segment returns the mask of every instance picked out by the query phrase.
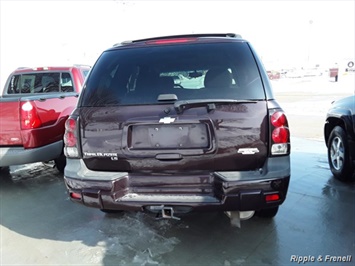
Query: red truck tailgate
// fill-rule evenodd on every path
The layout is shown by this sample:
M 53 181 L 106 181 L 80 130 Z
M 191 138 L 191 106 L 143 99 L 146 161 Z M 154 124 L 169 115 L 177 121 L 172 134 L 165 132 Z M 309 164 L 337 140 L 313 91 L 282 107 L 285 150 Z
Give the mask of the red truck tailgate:
M 1 99 L 0 104 L 0 146 L 21 146 L 22 142 L 20 124 L 20 112 L 19 114 L 20 102 L 18 101 L 8 101 L 5 99 Z

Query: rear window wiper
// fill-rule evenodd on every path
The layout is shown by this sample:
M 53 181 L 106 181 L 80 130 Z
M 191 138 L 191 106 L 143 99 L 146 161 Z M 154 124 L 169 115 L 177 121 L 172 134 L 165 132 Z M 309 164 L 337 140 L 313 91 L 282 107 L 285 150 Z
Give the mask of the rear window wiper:
M 185 100 L 177 101 L 174 103 L 174 107 L 177 113 L 182 113 L 184 110 L 192 108 L 206 106 L 209 113 L 212 110 L 216 109 L 216 104 L 232 104 L 253 103 L 257 103 L 257 101 L 253 100 L 241 100 L 221 99 L 203 99 L 199 100 Z

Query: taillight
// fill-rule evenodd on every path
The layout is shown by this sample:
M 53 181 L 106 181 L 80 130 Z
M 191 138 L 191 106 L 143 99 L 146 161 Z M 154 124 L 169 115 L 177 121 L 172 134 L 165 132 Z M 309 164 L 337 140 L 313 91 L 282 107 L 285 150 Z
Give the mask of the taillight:
M 64 152 L 66 156 L 67 157 L 71 158 L 75 158 L 79 157 L 78 147 L 77 128 L 77 120 L 74 118 L 68 118 L 65 123 L 64 143 Z
M 69 195 L 71 196 L 69 197 L 75 200 L 81 200 L 81 198 L 82 198 L 80 193 L 71 192 Z
M 64 142 L 67 147 L 75 147 L 77 143 L 77 140 L 74 132 L 66 132 L 64 136 Z
M 50 69 L 47 67 L 36 67 L 32 69 L 34 70 L 41 71 Z
M 284 113 L 280 111 L 273 112 L 270 118 L 271 128 L 271 154 L 274 155 L 284 155 L 289 153 L 290 133 L 289 131 L 287 119 Z
M 21 128 L 24 129 L 31 129 L 40 127 L 42 124 L 42 123 L 37 112 L 36 106 L 35 103 L 27 101 L 28 102 L 22 102 L 21 105 L 21 113 L 20 111 L 21 117 Z
M 76 130 L 77 125 L 77 121 L 73 118 L 68 118 L 66 121 L 65 125 L 65 129 L 68 131 L 72 132 Z
M 265 199 L 267 203 L 268 202 L 276 201 L 280 200 L 280 198 L 279 194 L 275 193 L 273 194 L 271 194 L 265 195 Z
M 273 113 L 271 117 L 271 122 L 273 126 L 278 127 L 284 126 L 287 125 L 287 120 L 285 114 L 282 112 L 278 111 L 274 113 Z
M 288 128 L 284 127 L 277 127 L 279 128 L 275 128 L 272 133 L 272 138 L 273 142 L 278 143 L 287 143 L 289 138 L 289 132 Z

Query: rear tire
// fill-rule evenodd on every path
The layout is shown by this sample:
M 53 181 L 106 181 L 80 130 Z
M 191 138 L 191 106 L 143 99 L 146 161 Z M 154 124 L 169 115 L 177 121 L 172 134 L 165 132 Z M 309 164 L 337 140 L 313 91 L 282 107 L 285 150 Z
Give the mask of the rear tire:
M 271 218 L 275 217 L 278 212 L 279 207 L 277 206 L 278 207 L 274 207 L 260 210 L 255 212 L 256 215 L 263 218 Z
M 328 141 L 328 162 L 332 173 L 335 178 L 342 181 L 348 181 L 352 180 L 352 175 L 354 170 L 354 166 L 352 165 L 346 133 L 342 127 L 336 125 L 330 134 Z
M 62 154 L 62 155 L 54 160 L 55 164 L 55 165 L 57 169 L 60 173 L 64 173 L 64 169 L 66 165 L 66 158 L 64 154 Z

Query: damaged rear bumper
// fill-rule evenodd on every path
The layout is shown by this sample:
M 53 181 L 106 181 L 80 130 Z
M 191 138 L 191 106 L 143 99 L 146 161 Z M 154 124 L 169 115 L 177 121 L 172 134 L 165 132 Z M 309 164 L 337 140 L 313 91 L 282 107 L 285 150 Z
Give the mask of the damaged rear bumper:
M 65 171 L 65 183 L 72 201 L 91 207 L 107 210 L 126 210 L 139 211 L 159 209 L 159 206 L 169 206 L 174 207 L 175 212 L 186 212 L 194 210 L 207 211 L 239 211 L 260 210 L 281 205 L 286 197 L 290 176 L 290 165 L 289 156 L 269 158 L 262 169 L 256 171 L 234 172 L 222 172 L 182 173 L 167 174 L 151 173 L 101 172 L 88 170 L 81 159 L 68 159 Z

